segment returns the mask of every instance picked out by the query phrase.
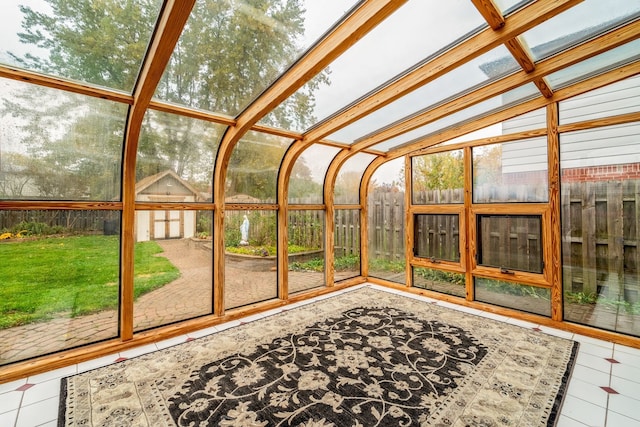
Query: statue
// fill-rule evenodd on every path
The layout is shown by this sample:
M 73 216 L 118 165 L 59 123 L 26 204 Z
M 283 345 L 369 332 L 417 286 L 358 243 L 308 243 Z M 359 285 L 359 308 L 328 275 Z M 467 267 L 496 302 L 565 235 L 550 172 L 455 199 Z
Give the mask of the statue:
M 241 245 L 245 246 L 249 244 L 248 242 L 249 222 L 247 215 L 244 215 L 244 218 L 242 223 L 240 227 L 241 237 L 240 245 Z

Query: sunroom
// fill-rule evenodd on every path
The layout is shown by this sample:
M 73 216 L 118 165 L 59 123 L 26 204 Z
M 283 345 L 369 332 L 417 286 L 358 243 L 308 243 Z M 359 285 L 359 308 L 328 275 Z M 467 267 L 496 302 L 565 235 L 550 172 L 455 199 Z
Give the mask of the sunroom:
M 427 0 L 180 0 L 9 0 L 3 7 L 0 54 L 0 383 L 8 383 L 115 354 L 366 285 L 435 301 L 633 349 L 640 348 L 640 4 L 634 0 Z

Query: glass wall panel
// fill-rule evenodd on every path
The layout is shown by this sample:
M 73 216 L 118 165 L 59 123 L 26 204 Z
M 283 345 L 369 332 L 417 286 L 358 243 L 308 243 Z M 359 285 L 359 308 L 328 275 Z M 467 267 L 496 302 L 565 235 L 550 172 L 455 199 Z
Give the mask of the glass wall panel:
M 456 262 L 460 262 L 460 227 L 458 214 L 416 214 L 414 217 L 414 256 L 424 258 L 428 258 L 434 261 L 438 261 L 442 260 Z
M 31 210 L 26 211 L 0 210 L 0 313 L 0 365 L 7 364 L 111 338 L 118 337 L 118 318 L 120 259 L 120 211 L 49 210 L 45 211 Z
M 548 198 L 548 174 L 547 141 L 545 137 L 524 140 L 513 142 L 476 147 L 472 148 L 473 164 L 473 203 L 525 202 L 546 202 Z
M 177 210 L 136 211 L 136 232 L 134 276 L 134 330 L 138 331 L 212 313 L 212 268 L 213 264 L 211 235 L 213 219 L 211 211 Z
M 566 124 L 624 114 L 638 112 L 640 112 L 640 76 L 635 76 L 574 97 L 566 100 L 559 103 L 559 116 L 560 124 Z M 596 131 L 597 133 L 598 129 L 594 129 L 587 132 Z
M 371 149 L 385 152 L 417 141 L 424 140 L 437 133 L 459 124 L 466 123 L 519 104 L 526 101 L 540 96 L 540 92 L 533 83 L 529 83 L 498 96 L 476 104 L 472 106 L 434 121 L 425 125 L 370 147 Z
M 413 286 L 419 288 L 430 290 L 446 294 L 462 297 L 466 297 L 465 274 L 461 273 L 444 271 L 435 269 L 419 267 L 413 267 Z
M 626 0 L 609 0 L 605 2 L 598 0 L 585 0 L 585 1 L 556 16 L 525 32 L 519 37 L 530 50 L 533 58 L 536 62 L 583 42 L 633 19 L 640 16 L 640 3 Z
M 288 147 L 293 141 L 289 139 L 252 131 L 248 131 L 233 149 L 228 168 L 226 186 L 227 203 L 275 203 L 276 199 L 277 176 L 282 159 Z
M 478 215 L 478 264 L 484 266 L 495 267 L 508 270 L 517 270 L 542 274 L 543 266 L 542 218 L 538 215 Z
M 81 2 L 25 0 L 21 1 L 7 0 L 2 2 L 3 12 L 0 17 L 1 63 L 51 75 L 128 92 L 132 91 L 163 2 L 159 0 L 138 0 L 122 2 L 103 1 Z
M 637 142 L 640 137 L 640 122 L 626 125 L 612 126 L 562 134 L 560 138 L 561 165 L 562 243 L 564 306 L 565 320 L 632 335 L 640 336 L 640 278 L 638 273 L 640 264 L 640 230 L 638 218 L 640 214 L 640 149 Z M 596 110 L 600 105 L 592 105 Z
M 318 287 L 325 286 L 325 265 L 324 234 L 325 214 L 324 210 L 293 210 L 288 213 L 288 237 L 289 241 L 288 254 L 288 285 L 290 294 Z
M 464 203 L 464 165 L 463 150 L 455 150 L 451 151 L 411 157 L 412 173 L 412 204 L 457 204 Z
M 0 114 L 2 121 L 0 128 L 0 199 L 69 200 L 113 201 L 120 199 L 121 164 L 124 129 L 128 106 L 97 98 L 67 92 L 12 80 L 0 79 Z
M 363 174 L 368 165 L 374 160 L 376 156 L 364 153 L 358 153 L 349 158 L 342 166 L 337 174 L 334 189 L 334 204 L 356 204 L 360 203 L 360 186 Z
M 136 167 L 136 197 L 136 201 L 173 202 L 204 202 L 212 200 L 212 181 L 214 164 L 220 139 L 225 129 L 223 125 L 213 123 L 173 114 L 148 110 L 141 130 Z
M 232 116 L 236 116 L 254 99 L 259 95 L 317 39 L 354 4 L 354 0 L 339 0 L 328 2 L 300 1 L 292 2 L 250 2 L 203 0 L 196 3 L 156 91 L 155 96 L 165 101 Z M 289 100 L 268 123 L 283 128 L 291 128 L 296 123 L 308 124 L 313 106 L 313 88 L 305 94 Z M 323 74 L 320 80 L 327 79 Z
M 370 181 L 369 186 L 367 205 L 368 237 L 368 262 L 369 276 L 376 277 L 400 283 L 406 283 L 405 234 L 405 199 L 404 158 L 397 158 L 382 165 L 375 171 Z
M 322 120 L 399 74 L 432 55 L 436 55 L 448 49 L 449 45 L 471 33 L 487 26 L 486 22 L 471 3 L 460 1 L 439 2 L 436 8 L 431 2 L 419 1 L 409 1 L 363 37 L 351 48 L 331 63 L 329 67 L 323 71 L 324 80 L 316 78 L 294 94 L 287 102 L 292 102 L 308 93 L 314 93 L 315 103 L 312 114 L 318 119 Z M 308 128 L 298 127 L 294 130 L 303 131 Z M 362 70 L 366 70 L 366 78 L 362 78 Z M 442 25 L 454 21 L 456 25 Z M 265 122 L 269 123 L 270 115 Z
M 358 276 L 361 274 L 360 265 L 360 210 L 354 209 L 335 209 L 334 248 L 334 256 L 333 265 L 335 273 L 333 278 L 336 282 L 342 280 Z
M 277 216 L 275 211 L 260 211 L 227 210 L 225 214 L 225 278 L 224 291 L 225 301 L 224 305 L 226 309 L 234 308 L 271 299 L 278 298 L 277 279 Z
M 428 109 L 461 96 L 490 82 L 521 69 L 505 47 L 500 46 L 468 62 L 382 108 L 349 125 L 328 136 L 330 140 L 348 143 L 352 143 L 361 137 L 414 114 L 419 111 Z
M 640 39 L 624 45 L 578 63 L 572 66 L 563 69 L 547 76 L 546 80 L 550 85 L 552 90 L 557 90 L 577 82 L 597 75 L 636 61 L 640 58 Z
M 324 199 L 323 195 L 324 183 L 326 172 L 331 162 L 340 149 L 335 147 L 318 144 L 313 144 L 305 150 L 299 157 L 293 167 L 290 177 L 288 195 L 288 202 L 291 204 L 322 204 Z
M 475 300 L 509 308 L 550 317 L 551 313 L 550 289 L 503 281 L 484 278 L 475 278 Z
M 503 15 L 506 15 L 534 1 L 535 0 L 494 0 L 494 2 L 499 8 Z

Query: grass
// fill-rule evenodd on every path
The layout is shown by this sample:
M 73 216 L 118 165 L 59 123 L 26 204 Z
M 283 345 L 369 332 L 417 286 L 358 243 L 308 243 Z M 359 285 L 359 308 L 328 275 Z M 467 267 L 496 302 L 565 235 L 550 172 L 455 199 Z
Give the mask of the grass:
M 267 245 L 263 246 L 229 246 L 225 248 L 225 251 L 231 253 L 247 255 L 268 256 L 275 256 L 277 252 L 276 246 L 272 246 Z M 302 246 L 294 245 L 288 245 L 288 253 L 292 254 L 314 250 L 313 248 L 307 248 Z
M 74 317 L 107 309 L 117 309 L 119 300 L 119 239 L 115 236 L 66 236 L 23 241 L 9 241 L 0 243 L 0 329 L 58 317 Z M 135 283 L 134 294 L 136 298 L 141 295 L 175 280 L 181 273 L 166 258 L 154 256 L 163 250 L 154 242 L 142 242 L 135 245 Z

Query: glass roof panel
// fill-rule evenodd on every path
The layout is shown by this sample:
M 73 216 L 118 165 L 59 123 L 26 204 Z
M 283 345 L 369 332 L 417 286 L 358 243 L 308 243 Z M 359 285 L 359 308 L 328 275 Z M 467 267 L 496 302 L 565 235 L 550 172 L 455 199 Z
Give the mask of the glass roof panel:
M 288 200 L 290 204 L 323 204 L 323 191 L 326 172 L 331 162 L 340 149 L 335 147 L 319 144 L 313 144 L 303 151 L 296 161 L 290 176 L 289 187 Z
M 330 135 L 327 139 L 351 144 L 357 139 L 373 131 L 423 109 L 437 105 L 459 96 L 490 81 L 496 80 L 521 68 L 503 45 L 499 47 L 465 64 L 373 113 Z
M 581 43 L 593 37 L 606 32 L 640 16 L 640 2 L 625 0 L 585 0 L 585 1 L 522 34 L 520 38 L 530 49 L 533 58 L 536 62 Z
M 0 18 L 0 39 L 2 43 L 0 50 L 0 63 L 54 76 L 131 93 L 135 84 L 142 61 L 146 53 L 162 2 L 161 0 L 102 1 L 20 0 L 3 0 Z
M 507 15 L 527 5 L 528 4 L 533 2 L 533 0 L 494 0 L 494 2 L 499 9 L 503 15 Z
M 289 100 L 310 96 L 313 102 L 312 115 L 315 119 L 322 120 L 384 83 L 460 38 L 487 24 L 472 3 L 467 0 L 450 0 L 445 2 L 434 0 L 412 0 L 399 9 L 331 64 L 324 72 L 325 79 L 321 82 L 316 78 L 296 92 Z M 264 124 L 275 125 L 277 115 L 282 106 L 261 120 Z M 291 128 L 302 132 L 315 123 L 314 119 L 311 123 L 299 123 L 307 126 Z
M 413 130 L 378 144 L 371 147 L 371 149 L 385 152 L 392 149 L 414 142 L 419 139 L 423 139 L 436 132 L 441 131 L 448 127 L 455 125 L 496 112 L 541 95 L 533 82 L 520 87 L 493 98 L 487 100 Z
M 546 79 L 554 91 L 555 90 L 585 79 L 636 61 L 640 58 L 640 39 L 634 41 L 618 47 L 596 56 L 551 74 Z
M 345 161 L 337 175 L 334 190 L 334 204 L 359 204 L 360 185 L 364 171 L 367 167 L 377 156 L 365 153 L 357 153 Z
M 277 176 L 282 159 L 288 147 L 293 143 L 292 139 L 261 133 L 254 131 L 248 131 L 236 145 L 231 156 L 227 172 L 225 203 L 276 203 Z
M 162 198 L 164 202 L 210 202 L 212 198 L 212 181 L 214 164 L 219 142 L 226 127 L 220 124 L 148 109 L 141 132 L 136 167 L 136 200 L 141 201 L 158 200 Z
M 122 151 L 128 105 L 13 80 L 0 78 L 0 187 L 0 199 L 47 200 L 108 201 L 120 200 Z
M 356 0 L 338 0 L 329 2 L 272 0 L 268 1 L 216 0 L 197 1 L 155 94 L 160 100 L 227 115 L 236 116 L 263 91 L 313 43 L 351 8 Z M 279 127 L 288 128 L 295 122 L 304 121 L 309 112 L 305 106 L 306 100 L 301 100 L 301 104 L 288 109 L 274 120 Z

